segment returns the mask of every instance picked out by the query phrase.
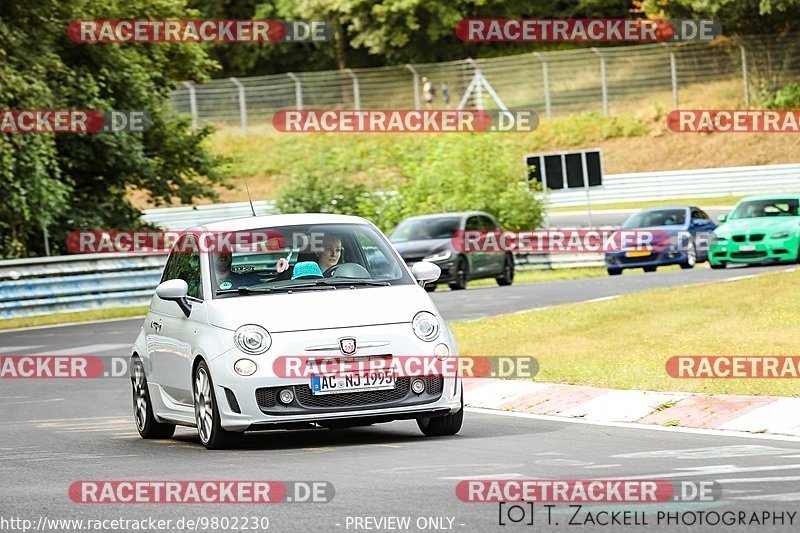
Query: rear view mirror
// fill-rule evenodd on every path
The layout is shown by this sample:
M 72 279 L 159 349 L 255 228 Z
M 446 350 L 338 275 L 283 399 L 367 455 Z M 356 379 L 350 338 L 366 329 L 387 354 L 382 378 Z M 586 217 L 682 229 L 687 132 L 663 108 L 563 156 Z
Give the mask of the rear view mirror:
M 727 215 L 725 214 L 723 214 L 718 217 L 718 221 L 721 223 L 725 222 L 727 219 Z

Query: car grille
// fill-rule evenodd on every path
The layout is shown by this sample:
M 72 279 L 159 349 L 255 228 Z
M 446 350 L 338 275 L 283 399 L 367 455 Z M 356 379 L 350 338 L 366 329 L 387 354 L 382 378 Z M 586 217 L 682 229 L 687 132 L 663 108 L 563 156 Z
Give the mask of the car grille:
M 763 251 L 748 251 L 746 252 L 733 252 L 730 254 L 732 259 L 733 258 L 747 259 L 752 258 L 759 258 L 766 257 L 767 253 Z
M 623 265 L 636 264 L 644 262 L 648 262 L 653 260 L 657 258 L 657 254 L 651 254 L 646 256 L 632 257 L 619 257 L 619 263 Z
M 426 388 L 424 393 L 418 396 L 410 392 L 411 377 L 397 378 L 395 389 L 320 395 L 313 395 L 308 385 L 297 385 L 285 387 L 260 388 L 256 390 L 256 398 L 259 408 L 271 414 L 300 414 L 304 411 L 318 409 L 328 410 L 342 408 L 367 407 L 384 407 L 397 403 L 403 405 L 429 402 L 437 400 L 443 392 L 444 378 L 440 376 L 430 376 L 425 378 L 426 382 Z M 296 399 L 288 406 L 278 405 L 277 400 L 278 392 L 285 388 L 292 388 Z
M 753 242 L 758 242 L 763 240 L 765 236 L 764 234 L 753 234 L 749 235 L 749 240 L 747 235 L 739 234 L 741 235 L 733 235 L 731 239 L 735 242 L 739 243 L 748 241 Z

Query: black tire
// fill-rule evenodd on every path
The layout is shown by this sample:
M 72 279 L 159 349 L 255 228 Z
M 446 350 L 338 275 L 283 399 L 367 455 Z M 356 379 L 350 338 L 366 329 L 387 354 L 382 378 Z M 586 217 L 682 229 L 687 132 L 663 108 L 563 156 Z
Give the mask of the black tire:
M 202 443 L 208 450 L 225 449 L 234 445 L 238 442 L 242 434 L 225 430 L 221 425 L 219 411 L 214 391 L 213 381 L 205 361 L 200 361 L 195 370 L 192 381 L 193 385 L 195 418 L 198 434 Z
M 616 268 L 607 268 L 607 271 L 610 276 L 614 276 L 619 275 L 622 273 L 622 269 Z
M 435 283 L 427 283 L 426 285 L 425 283 L 424 289 L 428 292 L 434 292 L 436 289 L 437 288 L 437 284 Z
M 709 261 L 710 268 L 713 269 L 725 269 L 726 267 L 726 263 L 724 262 L 716 263 L 716 264 Z
M 133 399 L 134 420 L 141 437 L 145 439 L 167 439 L 172 437 L 177 427 L 173 424 L 161 423 L 156 420 L 153 413 L 147 385 L 147 381 L 142 362 L 138 357 L 133 357 L 131 361 L 131 376 Z
M 648 267 L 643 267 L 644 272 L 650 273 L 651 272 L 655 272 L 657 271 L 657 267 L 655 266 L 650 266 Z
M 462 390 L 461 401 L 461 408 L 457 413 L 436 417 L 423 417 L 417 418 L 417 423 L 419 428 L 424 435 L 429 437 L 438 436 L 445 436 L 454 435 L 458 433 L 462 427 L 464 411 L 463 392 Z
M 509 286 L 513 284 L 515 272 L 513 255 L 509 254 L 505 256 L 502 274 L 496 278 L 496 281 L 499 286 Z
M 680 264 L 681 269 L 692 269 L 697 263 L 697 254 L 695 245 L 693 240 L 689 240 L 687 247 L 687 254 L 686 259 L 682 262 Z
M 469 271 L 469 264 L 465 257 L 461 256 L 456 263 L 456 269 L 454 275 L 454 281 L 448 284 L 451 290 L 461 290 L 466 289 L 468 281 Z

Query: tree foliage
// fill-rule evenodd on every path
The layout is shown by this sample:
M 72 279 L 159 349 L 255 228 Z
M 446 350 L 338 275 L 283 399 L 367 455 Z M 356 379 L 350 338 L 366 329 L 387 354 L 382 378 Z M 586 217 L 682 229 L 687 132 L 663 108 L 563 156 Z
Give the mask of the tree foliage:
M 54 252 L 61 252 L 66 233 L 74 229 L 135 227 L 140 224 L 138 211 L 128 202 L 127 195 L 132 188 L 144 191 L 155 204 L 177 199 L 187 203 L 198 197 L 214 196 L 213 185 L 222 181 L 217 168 L 220 161 L 202 146 L 210 130 L 191 131 L 187 120 L 171 115 L 167 99 L 175 81 L 189 79 L 204 80 L 215 66 L 202 47 L 183 44 L 77 44 L 67 38 L 66 28 L 75 19 L 190 18 L 198 14 L 187 10 L 181 0 L 110 0 L 102 3 L 89 0 L 4 0 L 0 5 L 0 110 L 143 110 L 150 113 L 154 124 L 145 132 L 68 134 L 0 133 L 0 235 L 0 256 L 7 257 L 42 254 L 42 228 L 48 228 Z

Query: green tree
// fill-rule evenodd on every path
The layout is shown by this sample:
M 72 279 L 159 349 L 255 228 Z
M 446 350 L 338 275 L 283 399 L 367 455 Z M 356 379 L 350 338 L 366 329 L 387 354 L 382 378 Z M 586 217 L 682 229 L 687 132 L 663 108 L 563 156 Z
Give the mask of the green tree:
M 196 18 L 198 13 L 187 10 L 181 0 L 112 0 L 102 3 L 85 0 L 6 0 L 0 4 L 0 109 L 143 110 L 151 114 L 152 126 L 145 132 L 74 134 L 0 134 L 0 196 L 0 256 L 9 257 L 42 254 L 42 228 L 48 228 L 55 252 L 62 252 L 67 232 L 87 228 L 132 228 L 140 225 L 139 212 L 128 202 L 130 190 L 142 190 L 156 205 L 176 199 L 188 204 L 198 197 L 215 197 L 214 185 L 223 182 L 218 169 L 220 161 L 203 146 L 210 129 L 191 130 L 187 120 L 171 114 L 167 98 L 176 80 L 206 80 L 215 65 L 200 46 L 188 44 L 79 44 L 67 39 L 66 28 L 75 19 Z

